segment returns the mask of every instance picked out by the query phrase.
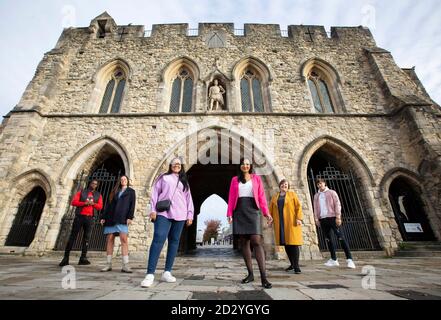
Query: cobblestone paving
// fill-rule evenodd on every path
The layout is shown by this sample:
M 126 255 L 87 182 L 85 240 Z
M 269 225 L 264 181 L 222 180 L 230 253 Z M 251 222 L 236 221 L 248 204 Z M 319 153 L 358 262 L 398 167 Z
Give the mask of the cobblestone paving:
M 340 259 L 340 267 L 328 268 L 323 265 L 324 261 L 301 261 L 302 274 L 294 274 L 285 272 L 288 263 L 284 260 L 273 260 L 267 261 L 269 279 L 273 284 L 273 289 L 262 289 L 257 265 L 254 260 L 255 282 L 242 285 L 241 280 L 246 274 L 246 269 L 240 255 L 225 247 L 208 247 L 198 249 L 196 254 L 181 256 L 176 259 L 173 274 L 177 279 L 177 283 L 168 283 L 160 282 L 161 269 L 164 265 L 164 259 L 160 258 L 154 284 L 149 288 L 141 288 L 140 283 L 144 277 L 146 261 L 142 259 L 131 259 L 131 265 L 134 271 L 131 275 L 120 272 L 121 258 L 114 258 L 113 271 L 105 273 L 99 271 L 104 265 L 105 253 L 95 253 L 89 258 L 92 264 L 88 266 L 76 266 L 77 256 L 72 255 L 71 260 L 72 265 L 63 269 L 58 266 L 62 253 L 42 257 L 10 255 L 0 255 L 0 299 L 67 299 L 144 300 L 304 300 L 333 300 L 337 299 L 362 300 L 368 299 L 381 300 L 414 300 L 441 299 L 441 257 L 421 258 L 373 258 L 356 260 L 357 268 L 353 270 L 346 268 L 345 259 Z

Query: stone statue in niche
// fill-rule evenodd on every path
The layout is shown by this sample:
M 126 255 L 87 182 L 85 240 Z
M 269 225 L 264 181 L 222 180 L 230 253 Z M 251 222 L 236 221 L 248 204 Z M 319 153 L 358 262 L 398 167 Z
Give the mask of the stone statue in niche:
M 220 85 L 219 84 L 217 79 L 213 80 L 213 84 L 209 89 L 209 95 L 210 105 L 208 110 L 210 111 L 215 110 L 223 110 L 224 108 L 224 100 L 223 95 L 226 92 L 224 88 Z

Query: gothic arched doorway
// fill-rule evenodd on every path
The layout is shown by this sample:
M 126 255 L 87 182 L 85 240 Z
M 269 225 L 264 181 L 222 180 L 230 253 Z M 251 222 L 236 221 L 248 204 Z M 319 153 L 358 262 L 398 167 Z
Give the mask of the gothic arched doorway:
M 308 183 L 312 202 L 313 196 L 317 192 L 316 179 L 321 178 L 325 179 L 329 188 L 335 190 L 339 196 L 342 207 L 342 229 L 349 246 L 353 250 L 381 250 L 375 231 L 372 218 L 366 211 L 359 185 L 351 169 L 351 165 L 347 158 L 332 147 L 325 145 L 315 152 L 308 164 Z M 325 238 L 319 226 L 317 230 L 320 251 L 327 250 Z M 334 243 L 341 250 L 340 242 L 336 240 L 334 235 L 332 235 Z
M 420 195 L 404 177 L 398 177 L 394 179 L 389 188 L 389 199 L 392 206 L 396 221 L 403 239 L 405 241 L 429 241 L 436 240 L 425 211 L 425 207 L 421 199 Z
M 109 196 L 113 188 L 118 182 L 121 175 L 125 174 L 125 169 L 123 161 L 119 155 L 111 150 L 105 148 L 93 159 L 91 159 L 90 163 L 85 165 L 85 169 L 93 174 L 87 175 L 82 171 L 74 182 L 74 187 L 69 201 L 72 200 L 73 196 L 80 190 L 86 188 L 92 180 L 96 179 L 99 183 L 97 190 L 101 193 L 103 201 L 103 210 L 109 201 Z M 106 238 L 103 232 L 103 227 L 99 222 L 99 218 L 101 211 L 95 212 L 94 219 L 89 245 L 89 250 L 94 251 L 105 251 L 106 245 Z M 56 250 L 64 250 L 69 238 L 70 232 L 75 215 L 75 207 L 70 206 L 70 202 L 67 214 L 63 217 L 57 243 Z M 81 250 L 83 234 L 83 230 L 81 230 L 74 243 L 72 250 Z
M 181 236 L 179 252 L 181 253 L 187 253 L 197 248 L 196 244 L 197 226 L 202 204 L 212 195 L 216 194 L 226 202 L 228 202 L 228 194 L 231 180 L 233 176 L 237 174 L 237 165 L 227 164 L 210 164 L 204 165 L 200 163 L 193 165 L 187 173 L 191 190 L 195 211 L 193 225 L 190 227 L 185 227 Z
M 46 195 L 44 191 L 41 187 L 35 187 L 24 197 L 20 204 L 12 226 L 9 232 L 5 245 L 8 246 L 21 246 L 28 247 L 34 239 L 36 231 L 46 200 Z

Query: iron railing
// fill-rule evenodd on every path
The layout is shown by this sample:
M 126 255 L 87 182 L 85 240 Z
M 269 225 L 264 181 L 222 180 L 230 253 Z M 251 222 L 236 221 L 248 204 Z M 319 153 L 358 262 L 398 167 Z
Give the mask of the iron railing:
M 40 187 L 35 187 L 21 202 L 17 211 L 17 213 L 5 243 L 6 246 L 22 246 L 26 247 L 30 245 L 34 238 L 38 225 L 46 200 L 46 196 L 44 190 Z
M 237 36 L 244 36 L 244 29 L 234 29 L 234 35 Z
M 187 36 L 198 36 L 199 34 L 199 29 L 195 28 L 196 29 L 187 29 Z
M 187 36 L 199 36 L 199 29 L 195 28 L 187 29 L 187 30 L 185 34 Z M 244 36 L 245 34 L 245 29 L 234 29 L 234 35 L 237 36 Z M 288 30 L 281 30 L 280 32 L 280 36 L 283 37 L 288 37 Z M 144 37 L 151 37 L 152 33 L 152 30 L 145 30 L 144 33 Z M 330 33 L 328 33 L 328 37 L 330 37 Z
M 342 209 L 342 224 L 341 229 L 348 244 L 352 250 L 364 250 L 368 251 L 373 250 L 381 250 L 375 231 L 372 217 L 367 214 L 363 207 L 352 173 L 343 173 L 329 165 L 325 170 L 316 174 L 311 170 L 308 179 L 311 197 L 312 202 L 314 194 L 318 191 L 315 181 L 319 178 L 325 179 L 327 186 L 331 189 L 336 191 L 340 198 Z M 327 248 L 325 237 L 320 227 L 317 230 L 320 250 L 326 250 Z M 340 242 L 336 239 L 334 234 L 332 234 L 332 239 L 337 249 L 341 249 Z

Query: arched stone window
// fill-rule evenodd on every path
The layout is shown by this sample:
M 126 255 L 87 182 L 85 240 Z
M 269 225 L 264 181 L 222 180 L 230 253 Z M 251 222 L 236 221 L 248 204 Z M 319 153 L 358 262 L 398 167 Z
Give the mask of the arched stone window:
M 161 103 L 158 111 L 163 112 L 177 113 L 186 112 L 196 112 L 197 99 L 196 91 L 198 90 L 199 78 L 199 69 L 196 63 L 188 57 L 181 57 L 174 60 L 167 65 L 162 72 L 160 88 L 161 96 Z
M 237 111 L 246 112 L 271 112 L 270 101 L 270 92 L 269 87 L 271 79 L 270 73 L 267 66 L 262 62 L 255 58 L 249 57 L 241 60 L 233 67 L 233 76 L 235 83 L 236 92 L 235 96 L 235 100 L 238 105 L 233 108 Z
M 192 112 L 193 88 L 193 84 L 194 82 L 191 74 L 187 68 L 184 67 L 179 69 L 172 81 L 172 86 L 170 101 L 170 112 Z
M 113 113 L 120 113 L 124 106 L 124 98 L 127 94 L 132 72 L 127 62 L 119 58 L 117 58 L 108 62 L 98 69 L 92 80 L 95 85 L 90 98 L 88 106 L 88 111 L 96 112 L 104 114 Z
M 261 80 L 257 72 L 250 68 L 247 68 L 243 73 L 240 81 L 241 101 L 242 112 L 264 112 L 264 107 L 262 95 L 262 89 Z
M 107 85 L 102 98 L 99 113 L 117 113 L 120 111 L 123 94 L 126 81 L 126 77 L 122 69 L 118 68 L 113 71 L 115 72 L 110 73 L 110 78 L 107 83 Z
M 306 82 L 312 102 L 312 106 L 311 107 L 314 112 L 321 113 L 341 113 L 346 112 L 340 90 L 341 83 L 338 75 L 335 69 L 329 63 L 317 58 L 313 58 L 304 63 L 302 69 L 302 75 Z
M 316 73 L 315 71 L 311 71 L 308 76 L 308 83 L 311 94 L 313 101 L 314 107 L 317 112 L 324 113 L 333 113 L 335 112 L 329 92 L 328 86 L 325 81 L 320 74 Z

